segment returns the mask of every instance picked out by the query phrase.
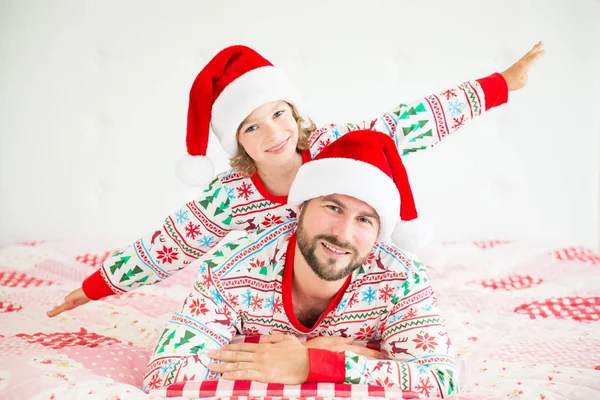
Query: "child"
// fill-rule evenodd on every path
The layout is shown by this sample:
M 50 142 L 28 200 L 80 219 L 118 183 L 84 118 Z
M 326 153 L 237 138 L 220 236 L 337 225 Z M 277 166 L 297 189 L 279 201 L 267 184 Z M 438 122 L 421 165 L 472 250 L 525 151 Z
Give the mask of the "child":
M 206 187 L 201 195 L 166 218 L 161 227 L 139 239 L 103 262 L 97 271 L 86 279 L 80 287 L 66 296 L 64 303 L 46 313 L 52 317 L 88 302 L 160 282 L 200 257 L 216 245 L 231 231 L 252 231 L 271 228 L 296 217 L 294 210 L 286 205 L 289 189 L 300 166 L 345 133 L 361 129 L 376 130 L 392 136 L 401 156 L 433 146 L 483 112 L 507 102 L 508 91 L 518 90 L 526 85 L 528 69 L 545 52 L 540 41 L 518 61 L 502 73 L 496 73 L 484 78 L 468 82 L 408 104 L 402 104 L 374 119 L 355 123 L 325 125 L 317 130 L 311 120 L 302 117 L 303 104 L 299 94 L 284 73 L 253 50 L 244 46 L 233 46 L 220 51 L 197 76 L 190 91 L 187 136 L 188 157 L 178 164 L 178 176 L 189 184 Z M 232 169 L 218 175 L 206 186 L 205 182 L 214 176 L 212 163 L 206 156 L 209 126 L 230 158 Z M 400 220 L 391 239 L 401 247 L 414 251 L 415 245 L 405 241 L 417 235 L 409 230 L 417 218 L 416 212 L 400 209 Z

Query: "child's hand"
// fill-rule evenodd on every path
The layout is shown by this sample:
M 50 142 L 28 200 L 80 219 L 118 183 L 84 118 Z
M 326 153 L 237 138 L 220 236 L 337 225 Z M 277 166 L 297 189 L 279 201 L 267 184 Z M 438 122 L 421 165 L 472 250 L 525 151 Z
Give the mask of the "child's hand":
M 543 42 L 539 41 L 534 47 L 515 63 L 503 72 L 501 74 L 505 79 L 508 85 L 508 90 L 511 91 L 517 90 L 522 88 L 526 85 L 528 78 L 528 72 L 534 62 L 538 60 L 545 52 L 543 48 Z
M 55 307 L 51 310 L 47 312 L 47 317 L 53 317 L 60 314 L 65 311 L 67 311 L 88 303 L 90 300 L 85 294 L 82 288 L 78 288 L 70 293 L 65 297 L 64 302 L 60 305 Z

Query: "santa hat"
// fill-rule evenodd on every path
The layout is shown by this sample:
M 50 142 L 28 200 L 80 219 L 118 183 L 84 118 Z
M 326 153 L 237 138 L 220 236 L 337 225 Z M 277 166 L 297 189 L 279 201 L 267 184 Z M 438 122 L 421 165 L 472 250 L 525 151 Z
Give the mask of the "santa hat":
M 197 76 L 190 91 L 186 140 L 188 154 L 179 161 L 177 167 L 177 175 L 185 183 L 191 186 L 202 186 L 214 178 L 214 164 L 206 155 L 210 127 L 224 150 L 229 156 L 235 155 L 238 149 L 237 138 L 237 129 L 242 121 L 257 107 L 273 101 L 286 101 L 291 104 L 301 113 L 302 99 L 291 81 L 283 71 L 273 66 L 269 61 L 252 49 L 241 45 L 224 48 L 210 60 Z
M 375 209 L 380 219 L 380 228 L 377 241 L 391 241 L 403 250 L 418 251 L 429 239 L 426 228 L 420 224 L 407 174 L 394 142 L 388 135 L 376 131 L 362 130 L 348 133 L 330 144 L 312 160 L 301 166 L 292 184 L 288 198 L 288 205 L 297 206 L 308 200 L 332 194 L 341 194 L 353 197 L 365 202 Z

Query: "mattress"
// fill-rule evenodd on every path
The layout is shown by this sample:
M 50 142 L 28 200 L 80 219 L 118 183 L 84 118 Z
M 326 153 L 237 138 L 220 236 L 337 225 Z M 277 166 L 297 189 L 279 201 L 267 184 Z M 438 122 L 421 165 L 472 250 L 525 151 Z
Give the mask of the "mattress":
M 0 250 L 0 399 L 81 399 L 245 398 L 429 398 L 429 390 L 425 387 L 418 393 L 404 392 L 393 387 L 340 384 L 271 385 L 247 382 L 210 381 L 182 384 L 145 393 L 140 389 L 146 363 L 167 320 L 181 304 L 195 277 L 194 267 L 189 267 L 157 285 L 88 304 L 53 318 L 46 317 L 45 312 L 57 304 L 116 249 L 66 242 L 35 241 L 6 246 Z M 454 399 L 600 399 L 600 255 L 584 248 L 523 241 L 482 240 L 434 243 L 419 257 L 426 263 L 432 284 L 438 295 L 440 310 L 446 321 L 452 345 L 457 353 L 461 392 Z

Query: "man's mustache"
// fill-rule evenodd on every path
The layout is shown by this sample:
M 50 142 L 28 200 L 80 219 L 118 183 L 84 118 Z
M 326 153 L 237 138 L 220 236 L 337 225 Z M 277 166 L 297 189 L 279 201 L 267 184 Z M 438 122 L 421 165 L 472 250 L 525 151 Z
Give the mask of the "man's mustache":
M 348 242 L 344 243 L 343 243 L 333 236 L 323 235 L 317 235 L 314 239 L 315 241 L 320 240 L 322 240 L 328 242 L 333 245 L 339 248 L 347 251 L 351 253 L 357 254 L 358 250 Z

